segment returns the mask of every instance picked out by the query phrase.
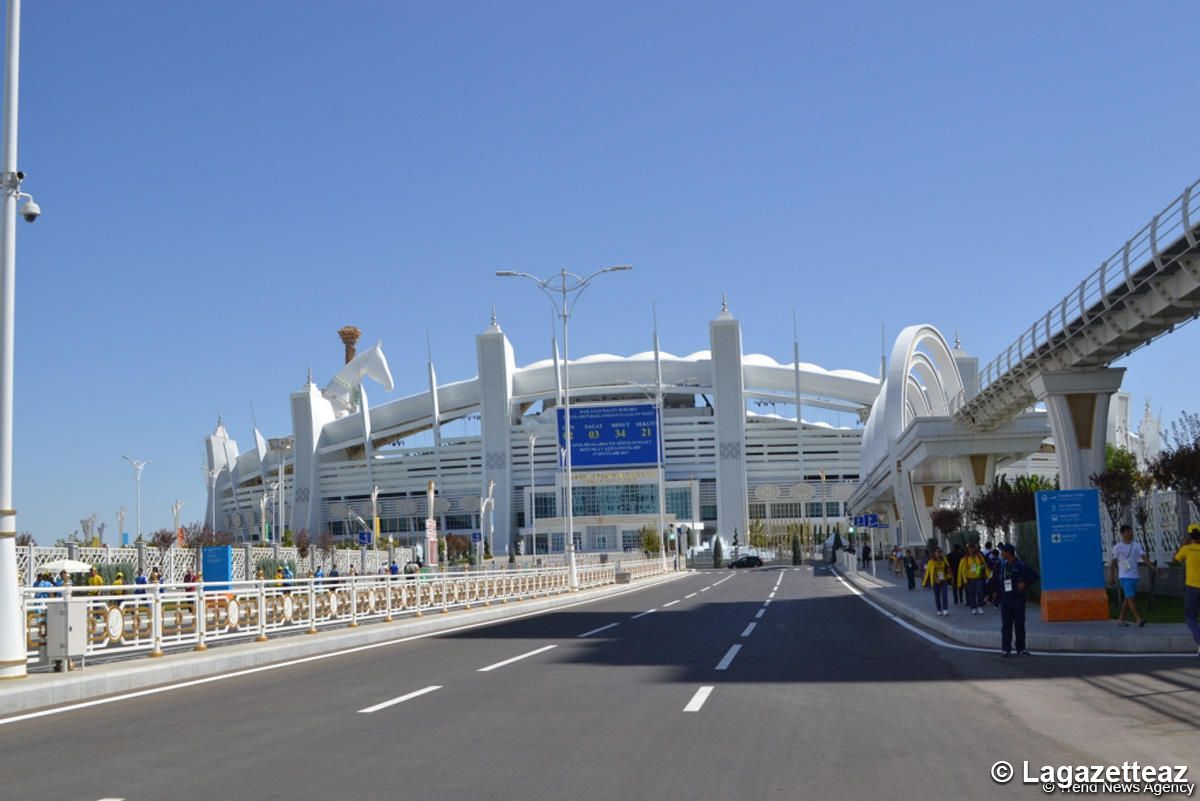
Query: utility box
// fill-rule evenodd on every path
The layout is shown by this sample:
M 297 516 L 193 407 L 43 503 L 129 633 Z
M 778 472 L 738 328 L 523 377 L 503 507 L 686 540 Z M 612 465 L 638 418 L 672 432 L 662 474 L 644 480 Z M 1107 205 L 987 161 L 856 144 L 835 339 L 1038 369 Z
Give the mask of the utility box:
M 85 655 L 87 645 L 87 602 L 83 600 L 49 600 L 47 604 L 46 621 L 46 655 L 49 660 L 62 660 Z

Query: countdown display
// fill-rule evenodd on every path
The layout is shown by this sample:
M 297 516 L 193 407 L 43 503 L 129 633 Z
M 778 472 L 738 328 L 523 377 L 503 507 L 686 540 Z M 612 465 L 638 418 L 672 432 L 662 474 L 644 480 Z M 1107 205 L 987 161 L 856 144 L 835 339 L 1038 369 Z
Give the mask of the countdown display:
M 657 407 L 652 404 L 572 406 L 570 410 L 571 444 L 572 468 L 644 465 L 657 465 L 659 460 L 658 416 Z M 557 409 L 560 454 L 565 454 L 564 409 Z

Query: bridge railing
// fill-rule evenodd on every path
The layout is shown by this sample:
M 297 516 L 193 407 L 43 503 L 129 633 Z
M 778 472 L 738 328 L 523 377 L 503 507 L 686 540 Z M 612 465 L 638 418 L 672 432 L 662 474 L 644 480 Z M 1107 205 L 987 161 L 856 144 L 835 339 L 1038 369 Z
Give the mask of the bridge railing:
M 1200 214 L 1195 207 L 1200 180 L 1190 186 L 1096 269 L 1028 328 L 1009 346 L 980 371 L 978 394 L 982 394 L 994 384 L 1009 375 L 1020 375 L 1033 360 L 1060 346 L 1071 333 L 1142 288 L 1154 277 L 1171 266 L 1184 253 L 1197 246 L 1200 235 Z M 951 413 L 956 413 L 971 400 L 962 393 L 951 402 Z
M 45 658 L 47 605 L 65 600 L 85 605 L 87 659 L 140 654 L 159 655 L 165 649 L 264 639 L 286 632 L 316 632 L 322 628 L 413 615 L 508 602 L 568 592 L 568 568 L 551 568 L 385 575 L 345 576 L 336 578 L 60 587 L 27 587 L 21 590 L 28 662 L 39 665 Z M 637 560 L 579 565 L 577 572 L 579 589 L 615 584 L 617 570 L 629 571 L 635 579 L 663 573 L 661 560 Z

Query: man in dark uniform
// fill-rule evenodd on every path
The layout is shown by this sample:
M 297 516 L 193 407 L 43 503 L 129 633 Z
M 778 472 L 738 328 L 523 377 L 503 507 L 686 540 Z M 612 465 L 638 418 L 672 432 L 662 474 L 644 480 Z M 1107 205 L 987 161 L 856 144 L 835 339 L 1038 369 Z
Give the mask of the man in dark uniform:
M 1027 655 L 1025 622 L 1026 604 L 1025 589 L 1038 581 L 1039 577 L 1034 570 L 1016 556 L 1015 548 L 1012 544 L 1006 543 L 1001 546 L 1001 560 L 995 574 L 996 588 L 1000 598 L 1000 604 L 1002 628 L 1002 655 L 1008 658 L 1011 654 L 1014 627 L 1016 635 L 1016 650 L 1023 655 Z

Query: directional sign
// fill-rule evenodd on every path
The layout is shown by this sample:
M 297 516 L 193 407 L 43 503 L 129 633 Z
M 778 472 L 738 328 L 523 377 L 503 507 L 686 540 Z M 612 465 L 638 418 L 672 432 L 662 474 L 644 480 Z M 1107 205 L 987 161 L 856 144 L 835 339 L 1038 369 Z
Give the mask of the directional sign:
M 1096 489 L 1081 490 L 1039 491 L 1035 494 L 1042 581 L 1043 590 L 1102 589 L 1104 585 L 1099 495 Z
M 482 542 L 482 536 L 481 532 L 475 531 L 477 532 L 472 532 L 471 536 L 472 542 L 477 543 Z
M 371 541 L 371 532 L 366 530 L 358 531 L 358 543 L 361 545 L 369 545 Z
M 864 526 L 873 528 L 879 526 L 879 518 L 877 514 L 868 514 L 864 516 Z

